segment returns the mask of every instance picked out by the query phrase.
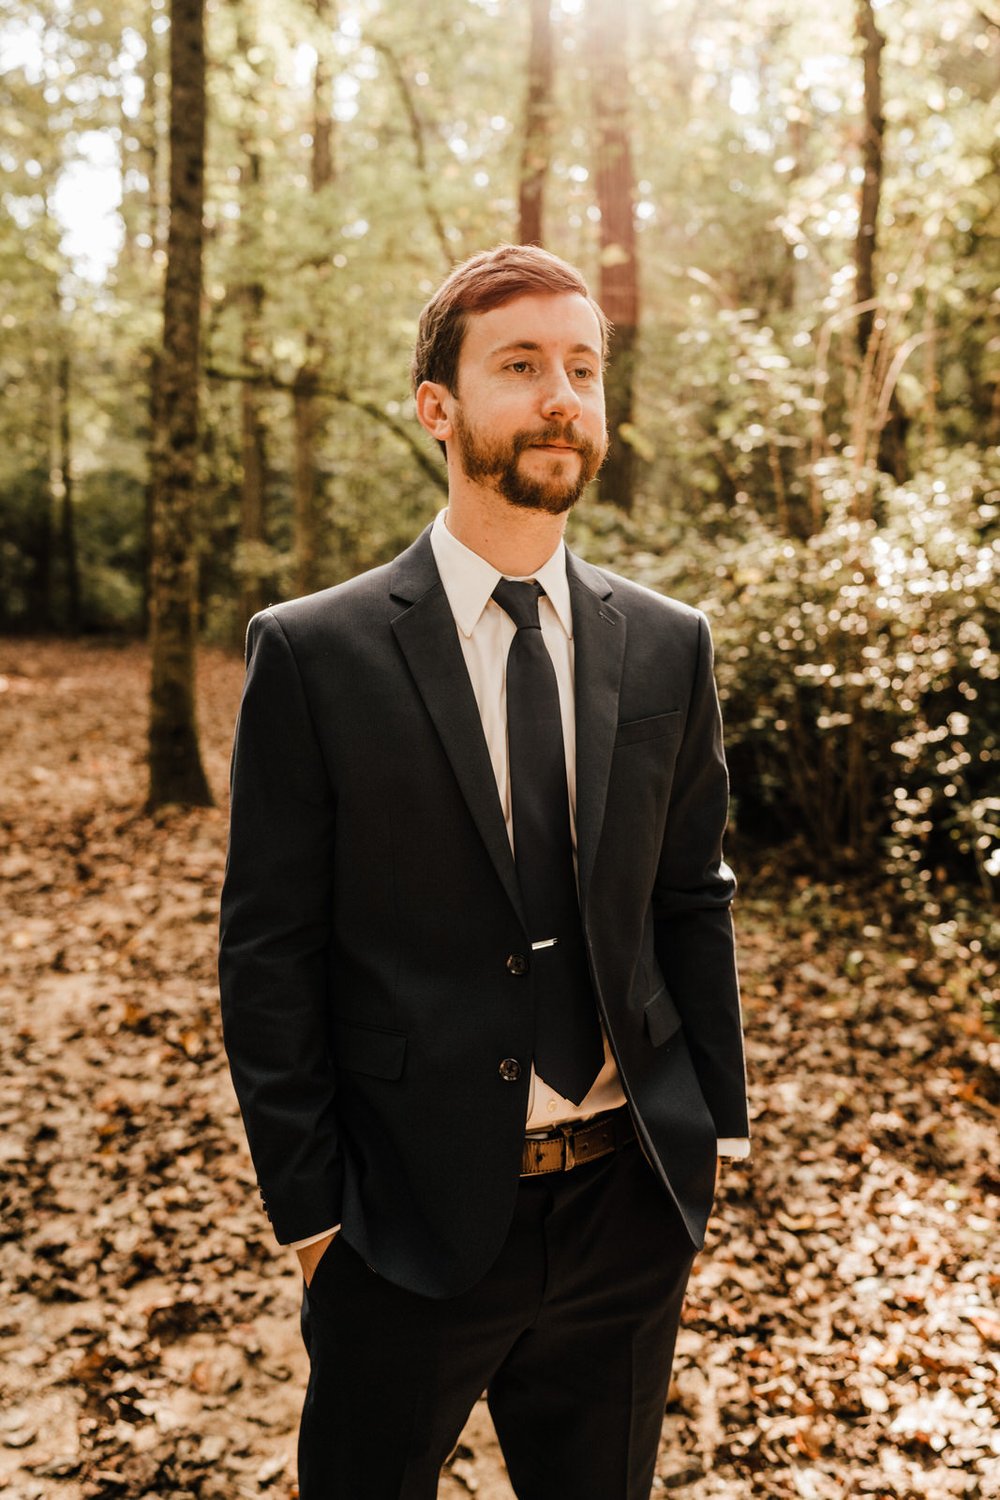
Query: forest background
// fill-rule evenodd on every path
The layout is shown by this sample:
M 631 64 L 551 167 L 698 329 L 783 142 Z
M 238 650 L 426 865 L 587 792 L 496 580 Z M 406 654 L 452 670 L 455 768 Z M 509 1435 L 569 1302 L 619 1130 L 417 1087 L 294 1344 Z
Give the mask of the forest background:
M 201 640 L 239 645 L 249 614 L 268 601 L 336 581 L 395 554 L 443 501 L 444 469 L 414 422 L 406 375 L 418 308 L 451 263 L 501 239 L 539 240 L 584 268 L 619 329 L 608 381 L 613 450 L 595 495 L 572 520 L 571 541 L 587 555 L 706 609 L 715 629 L 735 791 L 734 831 L 772 844 L 790 837 L 813 868 L 884 869 L 921 902 L 941 875 L 990 896 L 1000 871 L 999 810 L 988 781 L 999 727 L 995 646 L 1000 352 L 997 142 L 1000 18 L 972 0 L 837 1 L 820 11 L 778 1 L 438 1 L 432 6 L 210 0 L 206 52 L 174 57 L 185 89 L 203 64 L 209 104 L 203 258 L 177 266 L 202 310 L 196 480 L 184 523 Z M 147 625 L 157 450 L 171 447 L 161 344 L 170 211 L 170 21 L 165 0 L 128 0 L 113 8 L 5 2 L 0 316 L 0 629 L 141 633 Z M 114 221 L 80 242 L 80 199 L 106 195 L 119 188 Z M 60 208 L 75 185 L 77 254 Z M 956 916 L 929 903 L 944 941 Z
M 997 564 L 1000 551 L 1000 11 L 993 0 L 582 0 L 282 0 L 119 0 L 116 6 L 3 0 L 0 15 L 0 706 L 11 726 L 3 811 L 13 942 L 6 970 L 22 1015 L 25 979 L 65 968 L 44 898 L 65 863 L 85 910 L 97 848 L 116 846 L 120 874 L 168 835 L 176 869 L 205 865 L 200 921 L 211 921 L 224 829 L 180 808 L 224 799 L 224 760 L 247 618 L 267 602 L 335 582 L 395 555 L 444 502 L 444 466 L 414 420 L 407 373 L 420 305 L 454 262 L 500 240 L 537 241 L 581 266 L 617 328 L 608 375 L 611 457 L 570 523 L 569 541 L 586 556 L 706 610 L 713 627 L 734 794 L 731 835 L 754 942 L 788 943 L 827 1010 L 841 996 L 845 1041 L 889 1059 L 892 1039 L 864 1037 L 863 994 L 898 960 L 915 1024 L 945 1027 L 951 1093 L 995 1122 L 999 1103 L 981 1063 L 996 1052 L 995 890 L 999 874 Z M 196 1027 L 171 1044 L 207 1066 L 209 948 L 197 945 Z M 116 1023 L 133 1042 L 159 1023 L 132 997 Z M 76 787 L 64 824 L 48 810 L 54 778 Z M 105 1393 L 117 1372 L 94 1359 L 76 1375 Z M 998 1183 L 969 1164 L 978 1212 Z M 106 1451 L 66 1473 L 118 1472 Z M 162 922 L 169 890 L 143 907 L 146 924 Z M 110 805 L 129 815 L 113 837 L 102 821 Z M 99 758 L 81 771 L 80 724 Z M 765 1005 L 782 984 L 756 971 Z M 201 741 L 194 706 L 195 663 L 201 671 Z M 832 945 L 820 984 L 813 946 Z M 130 1118 L 120 1089 L 108 1118 Z M 78 702 L 79 683 L 106 702 Z M 762 1451 L 747 1439 L 748 1473 Z

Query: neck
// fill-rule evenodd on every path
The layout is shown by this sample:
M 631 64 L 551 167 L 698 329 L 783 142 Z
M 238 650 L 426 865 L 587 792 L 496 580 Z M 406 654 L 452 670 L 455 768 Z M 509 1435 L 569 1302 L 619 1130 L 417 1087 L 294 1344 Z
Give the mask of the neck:
M 450 484 L 446 524 L 453 536 L 503 574 L 514 576 L 531 575 L 550 558 L 564 534 L 568 514 L 555 515 L 512 505 L 493 490 L 485 490 L 467 481 L 463 484 Z

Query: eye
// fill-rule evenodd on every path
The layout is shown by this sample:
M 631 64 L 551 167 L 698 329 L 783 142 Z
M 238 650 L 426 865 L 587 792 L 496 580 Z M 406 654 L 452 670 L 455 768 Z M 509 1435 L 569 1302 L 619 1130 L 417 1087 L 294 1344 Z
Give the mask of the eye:
M 573 378 L 579 381 L 586 381 L 594 378 L 594 370 L 590 367 L 583 366 L 575 368 L 572 372 Z
M 532 367 L 529 361 L 525 360 L 516 360 L 508 363 L 506 368 L 516 374 L 523 373 L 530 371 Z

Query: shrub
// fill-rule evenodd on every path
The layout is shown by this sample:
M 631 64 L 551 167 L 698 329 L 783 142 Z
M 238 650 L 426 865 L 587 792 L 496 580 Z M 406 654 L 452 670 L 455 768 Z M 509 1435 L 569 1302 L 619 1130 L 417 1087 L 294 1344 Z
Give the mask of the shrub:
M 735 508 L 708 507 L 695 523 L 658 522 L 647 511 L 626 534 L 608 527 L 591 510 L 576 529 L 586 554 L 704 608 L 712 619 L 738 826 L 771 843 L 795 837 L 814 868 L 889 866 L 905 885 L 917 885 L 933 869 L 971 875 L 989 892 L 1000 874 L 999 801 L 990 790 L 1000 732 L 997 640 L 1000 476 L 989 474 L 980 454 L 965 450 L 943 454 L 934 468 L 901 487 L 882 475 L 862 475 L 866 503 L 858 506 L 859 483 L 846 458 L 826 462 L 821 478 L 827 519 L 819 532 L 804 540 L 779 534 L 743 494 Z M 878 520 L 858 518 L 856 510 L 873 510 Z

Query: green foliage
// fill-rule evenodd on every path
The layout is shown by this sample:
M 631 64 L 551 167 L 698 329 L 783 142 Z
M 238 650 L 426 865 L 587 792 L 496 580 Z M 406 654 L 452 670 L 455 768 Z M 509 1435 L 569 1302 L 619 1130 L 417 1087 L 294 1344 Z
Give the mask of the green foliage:
M 47 476 L 39 470 L 25 470 L 0 490 L 0 512 L 4 521 L 0 532 L 0 630 L 48 629 L 55 623 L 51 581 L 51 518 Z
M 985 465 L 975 449 L 942 453 L 936 466 L 902 487 L 883 481 L 879 523 L 857 517 L 857 480 L 845 463 L 824 464 L 822 484 L 829 519 L 807 540 L 784 536 L 747 499 L 727 513 L 712 505 L 688 526 L 677 522 L 665 537 L 653 512 L 628 536 L 602 530 L 594 514 L 580 520 L 577 535 L 585 549 L 658 589 L 700 605 L 712 618 L 732 773 L 736 828 L 768 842 L 795 839 L 810 868 L 874 869 L 886 859 L 905 889 L 916 895 L 938 870 L 971 879 L 990 895 L 1000 874 L 1000 805 L 995 794 L 1000 746 L 1000 655 L 1000 464 Z
M 111 470 L 86 476 L 74 507 L 78 559 L 82 580 L 82 627 L 87 630 L 136 632 L 143 627 L 145 557 L 144 492 L 132 474 Z M 0 490 L 0 629 L 9 631 L 58 629 L 65 627 L 68 607 L 64 559 L 60 551 L 47 474 L 41 471 L 28 472 Z
M 145 517 L 146 496 L 144 488 L 130 471 L 109 470 L 89 475 L 83 483 L 76 510 L 76 535 L 83 596 L 83 624 L 90 630 L 136 632 L 143 628 L 146 556 Z

